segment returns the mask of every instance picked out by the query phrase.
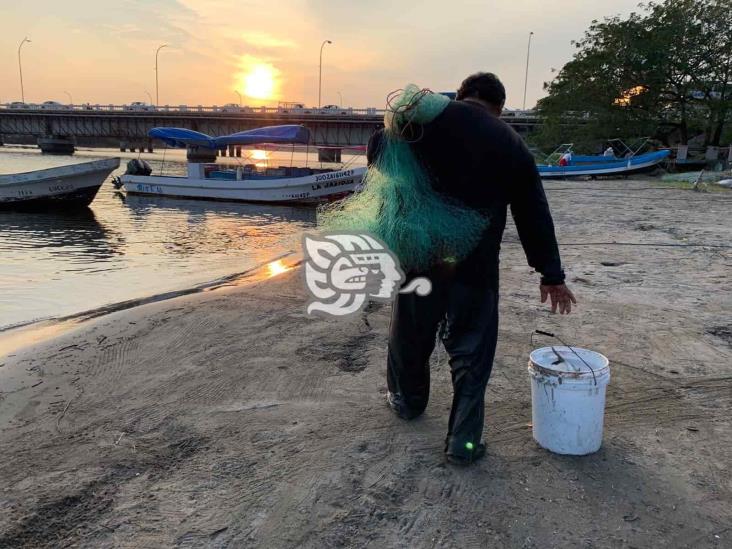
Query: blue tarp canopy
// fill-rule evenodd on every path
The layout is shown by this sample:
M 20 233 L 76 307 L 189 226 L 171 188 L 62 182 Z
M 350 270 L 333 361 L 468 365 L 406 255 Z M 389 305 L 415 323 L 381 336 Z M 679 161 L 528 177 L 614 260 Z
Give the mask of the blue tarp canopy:
M 148 134 L 152 138 L 160 139 L 168 145 L 173 147 L 182 148 L 189 146 L 199 146 L 216 150 L 217 146 L 213 138 L 203 133 L 183 128 L 172 128 L 160 127 L 151 129 Z
M 162 140 L 169 146 L 178 147 L 198 146 L 213 149 L 223 149 L 230 145 L 249 145 L 270 143 L 275 144 L 308 144 L 310 139 L 310 131 L 302 125 L 282 125 L 280 126 L 272 126 L 243 131 L 215 138 L 197 131 L 183 128 L 167 128 L 163 127 L 151 129 L 148 134 L 150 137 Z
M 310 133 L 308 129 L 300 125 L 279 125 L 238 132 L 230 135 L 214 138 L 214 142 L 220 148 L 230 145 L 248 145 L 268 143 L 277 144 L 305 144 L 309 143 L 310 137 Z

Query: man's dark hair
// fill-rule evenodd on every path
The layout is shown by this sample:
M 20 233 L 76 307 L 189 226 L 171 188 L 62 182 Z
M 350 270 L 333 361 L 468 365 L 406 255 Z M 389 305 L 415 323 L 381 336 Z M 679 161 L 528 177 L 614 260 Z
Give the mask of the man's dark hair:
M 456 95 L 456 99 L 460 100 L 471 97 L 475 97 L 490 104 L 500 107 L 504 105 L 506 98 L 506 94 L 504 86 L 496 75 L 492 73 L 479 72 L 467 77 L 462 83 Z

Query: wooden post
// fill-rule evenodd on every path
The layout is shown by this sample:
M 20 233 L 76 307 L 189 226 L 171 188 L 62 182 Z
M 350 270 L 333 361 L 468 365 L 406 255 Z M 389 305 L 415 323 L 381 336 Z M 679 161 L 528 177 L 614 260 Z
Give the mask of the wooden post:
M 318 148 L 318 161 L 320 162 L 341 163 L 341 154 L 342 150 L 338 148 Z

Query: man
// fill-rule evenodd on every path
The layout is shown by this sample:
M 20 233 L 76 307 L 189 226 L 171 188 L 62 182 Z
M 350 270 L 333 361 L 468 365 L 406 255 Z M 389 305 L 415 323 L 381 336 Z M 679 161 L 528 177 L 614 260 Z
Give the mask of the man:
M 454 393 L 445 450 L 449 462 L 467 465 L 486 454 L 482 436 L 484 420 L 484 394 L 491 371 L 497 340 L 498 316 L 498 273 L 499 251 L 509 204 L 529 265 L 541 273 L 540 294 L 542 303 L 551 300 L 552 312 L 569 313 L 576 300 L 565 284 L 552 219 L 534 159 L 520 137 L 499 118 L 505 102 L 505 89 L 497 77 L 489 73 L 479 73 L 466 78 L 455 98 L 434 120 L 415 130 L 411 146 L 416 156 L 425 166 L 436 191 L 482 212 L 490 222 L 479 244 L 467 258 L 456 264 L 443 263 L 423 272 L 408 273 L 408 278 L 426 275 L 433 283 L 432 293 L 424 297 L 413 294 L 399 294 L 393 308 L 388 350 L 388 404 L 402 419 L 412 419 L 422 414 L 427 405 L 430 385 L 429 359 L 434 347 L 438 327 L 443 320 L 442 340 L 449 355 Z M 369 144 L 369 163 L 376 159 L 384 136 L 376 134 Z

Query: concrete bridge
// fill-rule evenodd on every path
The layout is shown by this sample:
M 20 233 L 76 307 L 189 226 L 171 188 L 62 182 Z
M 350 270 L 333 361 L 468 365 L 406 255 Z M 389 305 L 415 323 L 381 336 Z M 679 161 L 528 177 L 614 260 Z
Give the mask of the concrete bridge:
M 122 149 L 153 149 L 153 143 L 147 135 L 150 128 L 162 126 L 187 128 L 216 136 L 269 125 L 288 124 L 304 124 L 312 133 L 314 146 L 344 147 L 365 145 L 372 133 L 382 126 L 384 111 L 377 109 L 330 108 L 326 109 L 295 107 L 258 108 L 227 106 L 223 107 L 179 107 L 75 105 L 71 106 L 57 105 L 11 105 L 0 105 L 0 143 L 38 143 L 41 148 L 50 152 L 62 152 L 72 145 L 118 147 Z M 540 123 L 533 111 L 506 111 L 504 119 L 522 134 L 528 133 Z

